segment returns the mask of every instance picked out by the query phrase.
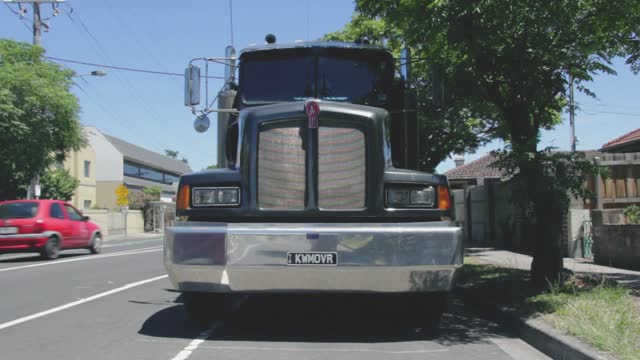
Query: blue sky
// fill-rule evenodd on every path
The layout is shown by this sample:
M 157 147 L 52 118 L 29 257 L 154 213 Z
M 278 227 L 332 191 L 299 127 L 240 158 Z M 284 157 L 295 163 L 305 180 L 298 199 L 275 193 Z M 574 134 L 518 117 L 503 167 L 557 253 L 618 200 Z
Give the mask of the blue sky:
M 50 31 L 43 34 L 43 43 L 48 56 L 94 63 L 181 73 L 191 58 L 203 56 L 223 56 L 225 47 L 231 43 L 228 0 L 156 1 L 68 0 L 60 6 L 61 14 L 50 20 Z M 202 134 L 193 131 L 193 116 L 183 105 L 183 82 L 181 77 L 144 74 L 104 69 L 109 74 L 105 77 L 79 77 L 73 90 L 80 100 L 82 124 L 93 125 L 107 133 L 160 153 L 166 148 L 177 150 L 188 159 L 194 171 L 215 163 L 215 127 Z M 300 0 L 233 0 L 234 46 L 239 50 L 249 44 L 263 42 L 264 34 L 275 33 L 279 41 L 315 39 L 328 32 L 337 30 L 349 21 L 354 7 L 352 1 L 338 0 L 308 1 Z M 621 60 L 614 63 L 618 76 L 599 76 L 589 87 L 599 95 L 597 100 L 578 94 L 577 100 L 582 108 L 577 114 L 578 149 L 596 149 L 607 141 L 640 126 L 640 77 L 632 75 Z M 0 9 L 0 37 L 31 42 L 30 24 L 3 5 Z M 554 146 L 564 149 L 569 148 L 569 127 L 566 123 L 542 134 L 542 146 Z M 488 151 L 503 146 L 498 141 L 464 157 L 469 161 L 483 155 Z M 64 64 L 82 75 L 100 67 Z M 454 166 L 450 158 L 437 168 L 442 172 Z M 222 83 L 212 80 L 209 91 L 216 92 Z M 44 18 L 51 15 L 51 7 L 44 5 L 42 11 Z M 211 75 L 223 75 L 223 69 L 215 66 Z

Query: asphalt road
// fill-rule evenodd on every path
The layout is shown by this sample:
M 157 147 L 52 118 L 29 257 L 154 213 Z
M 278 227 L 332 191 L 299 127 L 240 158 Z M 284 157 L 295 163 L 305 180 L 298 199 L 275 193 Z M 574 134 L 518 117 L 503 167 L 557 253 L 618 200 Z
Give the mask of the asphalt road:
M 187 321 L 179 294 L 166 291 L 170 286 L 162 262 L 162 240 L 158 239 L 106 242 L 103 255 L 90 255 L 84 251 L 65 252 L 57 261 L 41 261 L 34 254 L 0 255 L 0 359 L 148 359 L 177 360 L 194 359 L 507 359 L 542 359 L 546 357 L 496 325 L 476 316 L 455 298 L 443 319 L 440 332 L 436 334 L 414 328 L 389 309 L 394 304 L 374 305 L 365 298 L 349 296 L 318 297 L 310 295 L 288 296 L 239 296 L 230 300 L 227 317 L 206 327 L 194 326 Z

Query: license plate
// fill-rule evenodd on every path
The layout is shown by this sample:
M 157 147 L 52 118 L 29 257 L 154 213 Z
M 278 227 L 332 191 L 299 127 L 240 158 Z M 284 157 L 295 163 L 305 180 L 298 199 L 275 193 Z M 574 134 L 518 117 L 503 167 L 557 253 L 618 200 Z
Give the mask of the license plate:
M 287 260 L 289 265 L 311 265 L 328 266 L 332 266 L 337 265 L 337 252 L 289 252 L 287 255 Z
M 9 234 L 15 234 L 18 232 L 18 228 L 16 227 L 0 227 L 0 234 L 6 235 Z

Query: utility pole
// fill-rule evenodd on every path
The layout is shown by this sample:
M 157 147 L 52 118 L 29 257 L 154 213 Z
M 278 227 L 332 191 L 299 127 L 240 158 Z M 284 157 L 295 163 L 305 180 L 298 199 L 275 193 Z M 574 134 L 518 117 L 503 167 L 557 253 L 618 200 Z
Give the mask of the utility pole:
M 41 37 L 42 28 L 43 24 L 40 9 L 40 3 L 48 3 L 53 4 L 55 17 L 58 13 L 57 4 L 65 2 L 62 0 L 4 0 L 5 3 L 17 3 L 20 9 L 20 15 L 24 16 L 27 10 L 22 8 L 22 4 L 31 3 L 33 11 L 33 45 L 42 46 Z M 39 174 L 35 174 L 31 179 L 27 191 L 27 199 L 39 199 Z
M 40 5 L 37 1 L 32 4 L 33 8 L 33 45 L 41 46 L 41 22 L 40 9 Z
M 574 90 L 574 79 L 571 74 L 569 77 L 569 106 L 570 128 L 570 133 L 571 131 L 570 137 L 571 151 L 574 152 L 576 151 L 575 123 L 575 113 Z

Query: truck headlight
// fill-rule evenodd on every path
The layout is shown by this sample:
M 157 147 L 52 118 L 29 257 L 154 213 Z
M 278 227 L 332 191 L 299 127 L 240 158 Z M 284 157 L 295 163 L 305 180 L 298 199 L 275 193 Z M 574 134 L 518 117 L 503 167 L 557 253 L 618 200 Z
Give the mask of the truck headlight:
M 386 200 L 387 206 L 398 207 L 433 207 L 435 200 L 435 189 L 429 185 L 428 187 L 412 188 L 388 188 L 386 191 Z
M 193 188 L 193 205 L 196 206 L 234 206 L 240 204 L 240 192 L 238 187 L 208 187 L 206 188 Z

